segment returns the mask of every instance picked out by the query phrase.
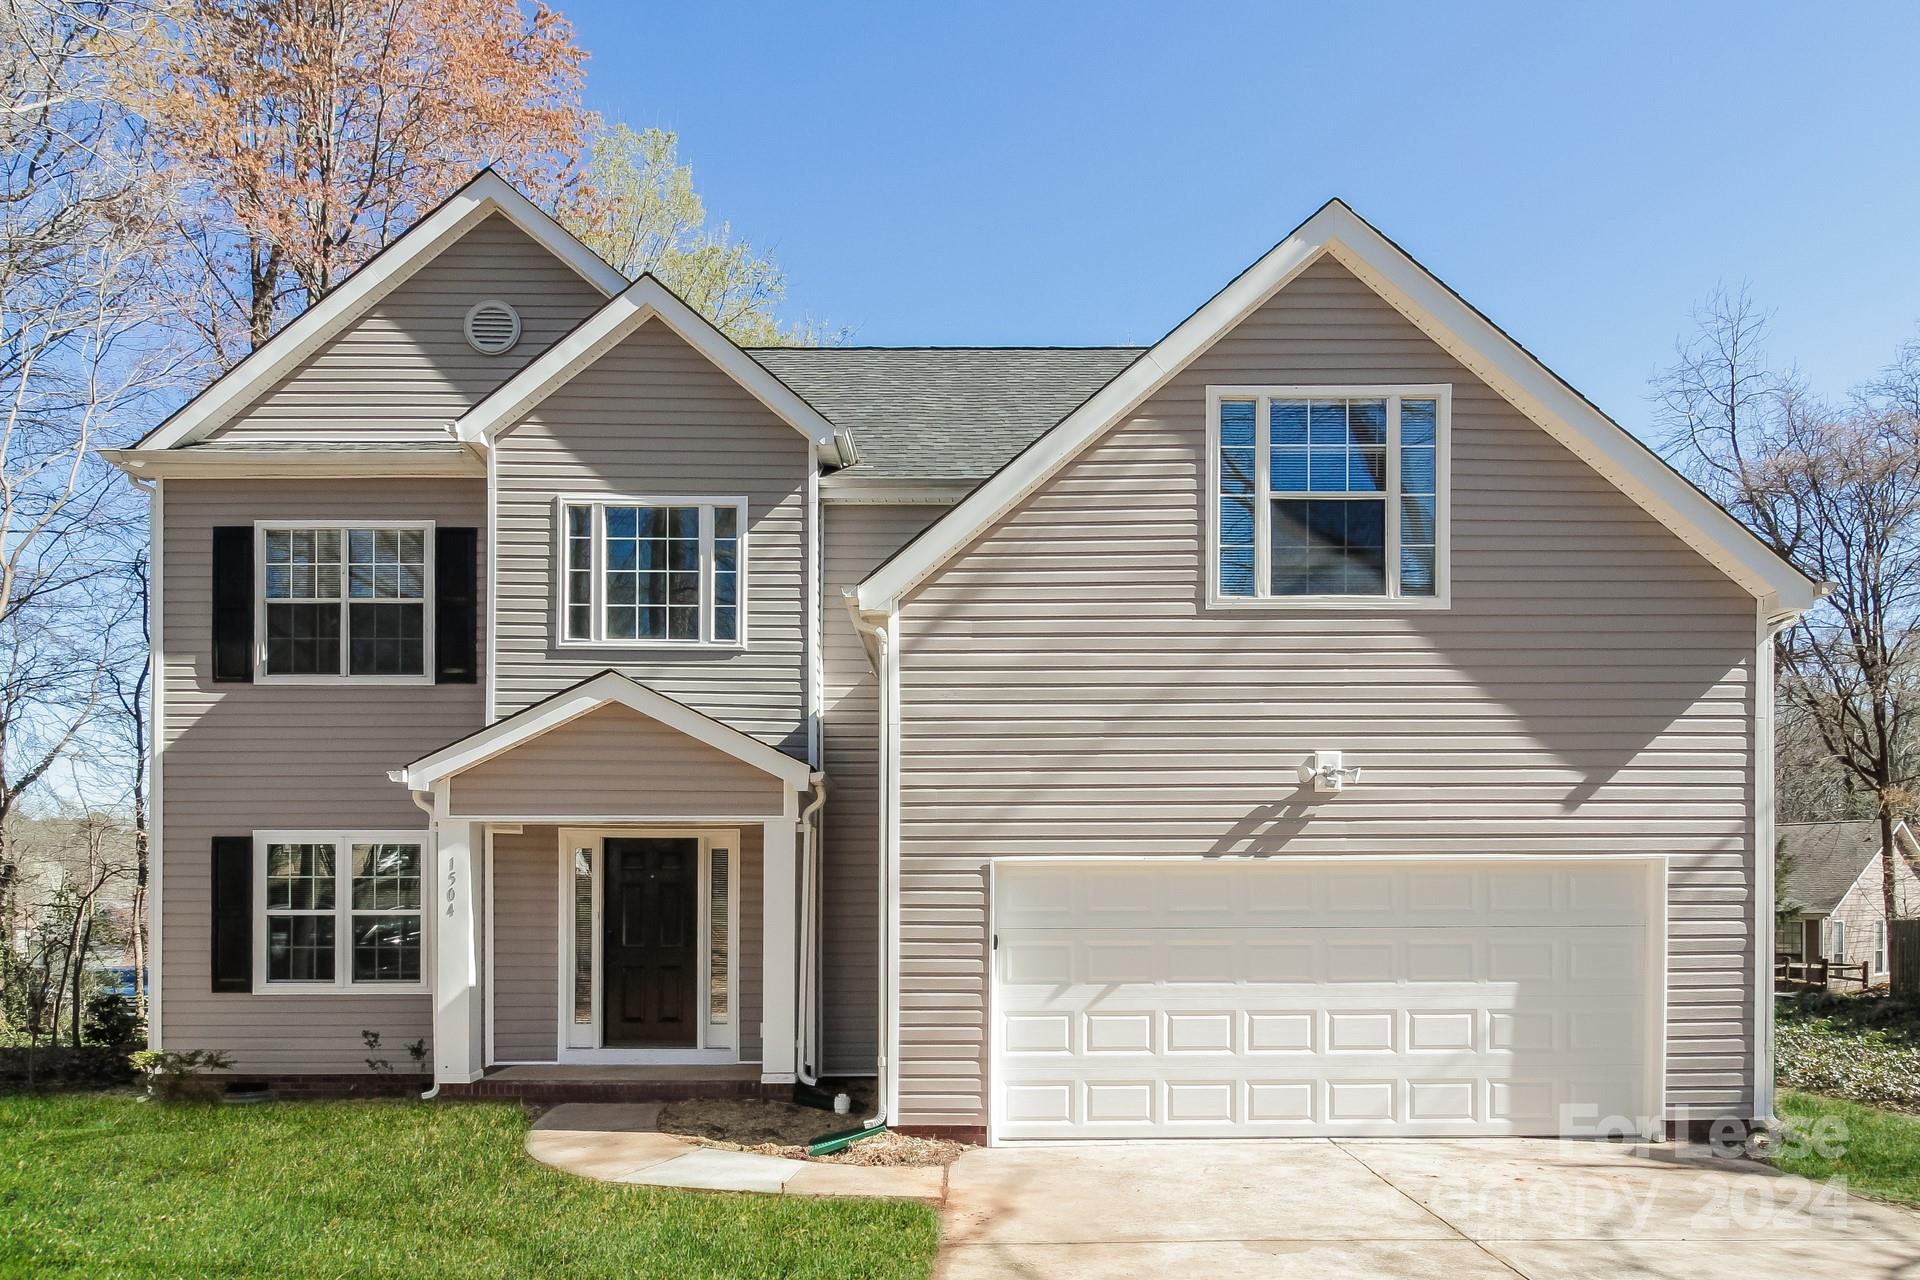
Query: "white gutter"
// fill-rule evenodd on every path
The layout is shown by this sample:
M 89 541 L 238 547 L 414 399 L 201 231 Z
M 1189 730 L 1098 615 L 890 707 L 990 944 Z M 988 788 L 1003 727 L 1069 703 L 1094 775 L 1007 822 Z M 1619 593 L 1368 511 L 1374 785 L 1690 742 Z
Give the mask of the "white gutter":
M 868 651 L 878 682 L 880 752 L 879 827 L 882 848 L 878 864 L 880 935 L 878 953 L 880 994 L 877 1030 L 877 1112 L 862 1123 L 866 1128 L 886 1124 L 898 1111 L 897 1088 L 899 975 L 895 960 L 900 922 L 898 892 L 899 830 L 897 813 L 899 740 L 897 636 L 898 614 L 890 613 L 884 626 L 860 614 L 851 593 L 846 597 L 853 623 Z
M 797 1075 L 802 1083 L 812 1086 L 818 1084 L 818 1072 L 814 1064 L 818 1045 L 818 920 L 820 909 L 818 842 L 815 836 L 815 823 L 827 797 L 827 781 L 824 772 L 816 772 L 809 778 L 814 795 L 797 819 L 797 832 L 801 853 L 800 962 Z

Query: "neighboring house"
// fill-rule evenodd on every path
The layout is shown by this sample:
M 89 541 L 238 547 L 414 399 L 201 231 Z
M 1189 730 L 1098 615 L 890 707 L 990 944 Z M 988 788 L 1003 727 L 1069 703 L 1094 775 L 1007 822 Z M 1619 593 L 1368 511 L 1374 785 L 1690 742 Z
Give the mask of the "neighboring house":
M 1770 1113 L 1771 825 L 1770 637 L 1820 591 L 1345 206 L 1329 203 L 1150 349 L 738 349 L 651 278 L 625 282 L 497 178 L 484 174 L 117 462 L 153 490 L 157 595 L 158 1042 L 228 1049 L 245 1073 L 312 1077 L 365 1071 L 360 1029 L 431 1041 L 435 1082 L 450 1095 L 648 1065 L 780 1087 L 816 1073 L 875 1073 L 890 1123 L 994 1138 L 1300 1134 L 1500 1134 L 1695 1123 Z
M 1777 926 L 1776 950 L 1799 959 L 1865 964 L 1869 986 L 1886 981 L 1889 959 L 1884 880 L 1887 854 L 1881 849 L 1879 820 L 1779 824 L 1779 844 L 1789 860 Z M 1920 845 L 1904 821 L 1894 826 L 1895 919 L 1920 915 L 1920 876 L 1914 869 L 1920 858 Z

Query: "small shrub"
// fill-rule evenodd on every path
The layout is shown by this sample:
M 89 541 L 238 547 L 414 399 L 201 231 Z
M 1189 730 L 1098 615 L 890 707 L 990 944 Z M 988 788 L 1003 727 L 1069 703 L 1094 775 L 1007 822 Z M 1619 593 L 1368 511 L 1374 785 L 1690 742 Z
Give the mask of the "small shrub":
M 138 1043 L 145 1038 L 145 1025 L 133 1000 L 117 992 L 101 992 L 88 999 L 83 1018 L 83 1033 L 85 1041 L 92 1044 L 114 1047 L 122 1047 Z
M 218 1096 L 222 1086 L 220 1081 L 208 1073 L 229 1070 L 232 1066 L 231 1056 L 222 1050 L 191 1050 L 182 1052 L 164 1051 L 141 1051 L 130 1056 L 133 1065 L 146 1079 L 149 1097 L 160 1101 L 205 1100 Z

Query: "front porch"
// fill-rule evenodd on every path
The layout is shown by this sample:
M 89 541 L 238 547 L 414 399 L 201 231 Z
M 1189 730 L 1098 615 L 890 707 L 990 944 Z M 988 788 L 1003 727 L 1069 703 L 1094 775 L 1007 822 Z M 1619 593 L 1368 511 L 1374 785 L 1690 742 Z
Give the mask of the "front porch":
M 702 1098 L 763 1098 L 785 1100 L 793 1094 L 791 1084 L 762 1082 L 758 1064 L 664 1066 L 558 1065 L 493 1067 L 472 1083 L 441 1085 L 442 1097 L 509 1099 L 552 1104 L 575 1102 L 612 1103 L 666 1102 Z
M 800 891 L 811 831 L 801 818 L 800 792 L 823 785 L 803 762 L 614 673 L 604 673 L 394 773 L 432 815 L 436 860 L 431 933 L 434 956 L 433 1080 L 444 1096 L 520 1097 L 551 1101 L 643 1101 L 699 1096 L 786 1096 L 802 1068 Z

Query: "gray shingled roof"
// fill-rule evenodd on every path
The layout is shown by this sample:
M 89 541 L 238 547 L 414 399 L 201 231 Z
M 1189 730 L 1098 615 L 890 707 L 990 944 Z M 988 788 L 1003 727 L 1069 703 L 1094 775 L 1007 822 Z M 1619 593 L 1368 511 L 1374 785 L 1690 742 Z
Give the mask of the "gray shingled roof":
M 1792 860 L 1782 892 L 1784 906 L 1796 907 L 1802 914 L 1825 915 L 1833 910 L 1880 850 L 1879 823 L 1874 820 L 1779 824 L 1779 839 Z
M 978 481 L 992 474 L 1139 356 L 1143 348 L 820 348 L 754 348 L 749 353 L 853 438 L 861 459 L 847 474 L 938 480 Z

